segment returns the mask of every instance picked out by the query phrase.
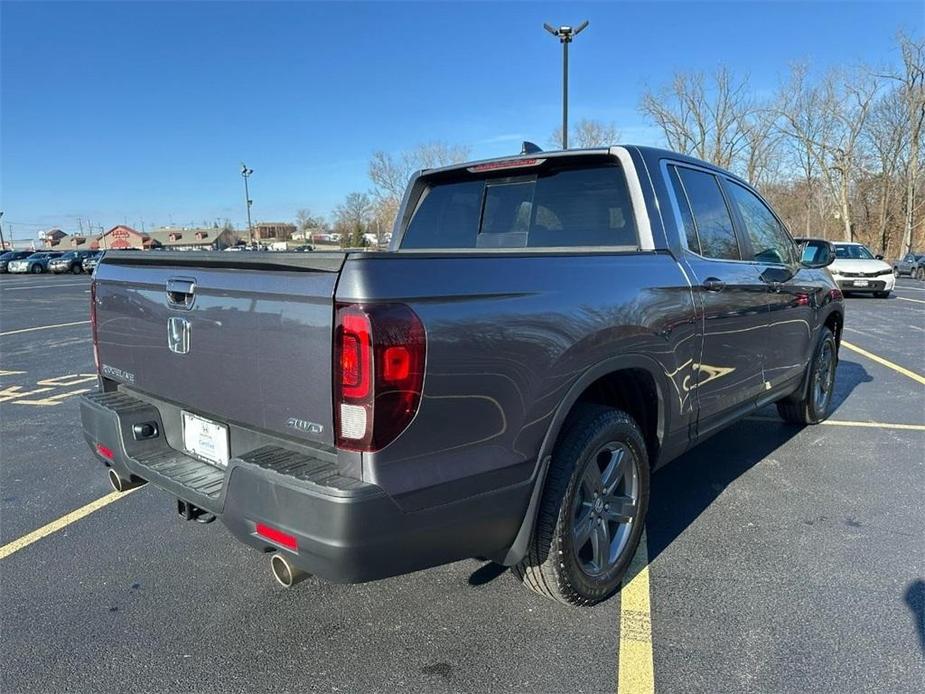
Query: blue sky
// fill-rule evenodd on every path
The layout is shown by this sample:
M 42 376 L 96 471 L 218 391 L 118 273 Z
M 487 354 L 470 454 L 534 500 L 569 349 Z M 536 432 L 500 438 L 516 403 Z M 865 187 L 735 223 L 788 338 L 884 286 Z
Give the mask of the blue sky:
M 0 180 L 4 229 L 22 238 L 54 225 L 75 232 L 78 216 L 103 226 L 185 224 L 226 217 L 242 226 L 244 207 L 239 167 L 242 160 L 256 171 L 251 180 L 255 219 L 292 219 L 300 206 L 327 214 L 350 191 L 368 189 L 367 162 L 375 149 L 396 151 L 430 139 L 470 145 L 473 158 L 514 153 L 524 137 L 545 145 L 561 114 L 561 52 L 557 42 L 542 30 L 542 22 L 576 24 L 587 17 L 592 25 L 576 40 L 571 53 L 571 115 L 616 121 L 625 142 L 658 143 L 658 136 L 636 111 L 642 89 L 666 82 L 675 70 L 710 69 L 722 62 L 750 75 L 755 90 L 771 92 L 794 60 L 808 60 L 816 68 L 859 62 L 884 63 L 895 59 L 893 38 L 898 28 L 921 34 L 925 21 L 921 3 L 499 3 L 140 3 L 74 3 L 1 2 L 0 13 Z

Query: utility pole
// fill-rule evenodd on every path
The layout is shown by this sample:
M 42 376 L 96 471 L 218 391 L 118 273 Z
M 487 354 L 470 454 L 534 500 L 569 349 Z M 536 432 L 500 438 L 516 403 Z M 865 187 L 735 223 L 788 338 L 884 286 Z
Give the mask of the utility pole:
M 3 238 L 2 229 L 2 225 L 0 225 L 0 252 L 6 251 L 6 246 L 5 242 Z M 0 211 L 0 220 L 3 216 L 3 211 Z M 11 249 L 12 251 L 12 244 Z
M 241 168 L 241 172 L 244 182 L 246 207 L 248 228 L 250 243 L 253 247 L 254 243 L 253 231 L 251 219 L 251 211 L 252 201 L 249 195 L 248 178 L 253 174 L 253 170 L 248 168 L 242 161 Z
M 554 28 L 549 23 L 544 23 L 544 28 L 551 34 L 559 39 L 563 49 L 563 107 L 562 130 L 562 150 L 568 149 L 568 49 L 569 45 L 575 37 L 589 25 L 589 21 L 585 20 L 575 28 L 563 25 L 558 28 Z

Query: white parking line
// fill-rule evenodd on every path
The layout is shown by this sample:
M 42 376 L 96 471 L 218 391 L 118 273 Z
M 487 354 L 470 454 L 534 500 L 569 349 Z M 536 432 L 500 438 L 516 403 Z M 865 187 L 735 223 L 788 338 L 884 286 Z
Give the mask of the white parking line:
M 925 300 L 915 299 L 900 296 L 896 295 L 898 296 L 896 298 L 900 300 L 912 302 L 925 304 Z
M 73 326 L 78 325 L 89 324 L 89 320 L 84 321 L 80 321 L 58 324 L 34 327 L 3 332 L 0 332 L 0 336 L 4 336 L 56 328 Z
M 74 282 L 66 283 L 62 282 L 62 283 L 39 285 L 33 285 L 13 287 L 8 288 L 0 286 L 3 291 L 14 291 L 32 289 L 41 289 L 62 287 L 75 286 L 87 286 L 87 282 Z

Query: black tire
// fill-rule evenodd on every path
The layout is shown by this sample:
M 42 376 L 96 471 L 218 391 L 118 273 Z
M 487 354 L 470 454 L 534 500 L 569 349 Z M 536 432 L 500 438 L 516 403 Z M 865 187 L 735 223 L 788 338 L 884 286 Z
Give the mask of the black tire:
M 75 264 L 71 266 L 71 272 L 76 275 L 76 274 L 80 274 L 82 273 L 82 269 L 81 265 L 77 264 Z
M 922 281 L 925 281 L 925 268 L 919 266 L 914 274 L 915 279 Z M 910 277 L 912 274 L 910 271 Z
M 37 264 L 33 265 L 30 271 L 34 274 L 39 274 L 43 272 L 43 269 L 41 265 Z
M 824 327 L 811 362 L 807 368 L 809 381 L 805 396 L 800 392 L 776 403 L 779 415 L 787 422 L 802 425 L 817 424 L 828 417 L 834 386 L 838 359 L 837 346 L 834 335 L 829 328 Z M 823 391 L 823 396 L 820 400 L 819 391 L 820 386 Z M 827 371 L 827 375 L 822 372 Z
M 649 463 L 643 436 L 634 420 L 623 411 L 596 405 L 583 405 L 570 419 L 553 452 L 537 517 L 526 555 L 512 571 L 524 585 L 540 595 L 569 605 L 592 606 L 610 597 L 619 589 L 621 581 L 636 551 L 644 528 L 649 496 Z M 610 469 L 621 469 L 621 460 L 634 471 L 631 491 L 628 467 L 623 467 L 625 477 L 618 480 L 608 493 L 601 486 L 600 497 L 587 494 L 587 480 L 595 474 L 601 481 Z M 623 503 L 632 498 L 636 503 L 624 506 L 629 521 L 604 519 L 615 512 L 602 504 L 607 499 L 621 499 Z M 602 537 L 606 540 L 607 558 L 599 572 L 588 571 L 587 566 L 595 560 L 583 558 L 588 554 L 595 556 Z M 577 524 L 576 510 L 587 522 L 584 527 L 591 528 L 588 539 L 576 549 L 575 536 L 581 531 Z M 610 463 L 600 458 L 610 455 Z
M 890 291 L 877 291 L 879 292 L 875 292 L 875 296 L 882 299 L 889 298 L 890 294 Z

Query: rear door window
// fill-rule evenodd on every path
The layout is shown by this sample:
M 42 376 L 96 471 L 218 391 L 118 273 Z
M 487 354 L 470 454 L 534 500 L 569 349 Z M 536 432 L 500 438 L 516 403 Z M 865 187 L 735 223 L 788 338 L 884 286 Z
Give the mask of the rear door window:
M 475 180 L 438 183 L 430 186 L 419 203 L 401 242 L 404 249 L 475 248 L 638 247 L 638 241 L 631 203 L 622 170 L 617 165 L 609 165 L 557 168 L 519 176 L 497 176 Z
M 683 199 L 678 200 L 679 207 L 689 204 L 689 218 L 693 222 L 697 245 L 691 245 L 691 229 L 685 229 L 689 247 L 693 251 L 705 257 L 717 259 L 740 260 L 741 256 L 730 213 L 716 176 L 710 173 L 685 167 L 675 167 L 684 193 Z M 686 221 L 684 212 L 681 214 L 686 227 L 690 222 Z

